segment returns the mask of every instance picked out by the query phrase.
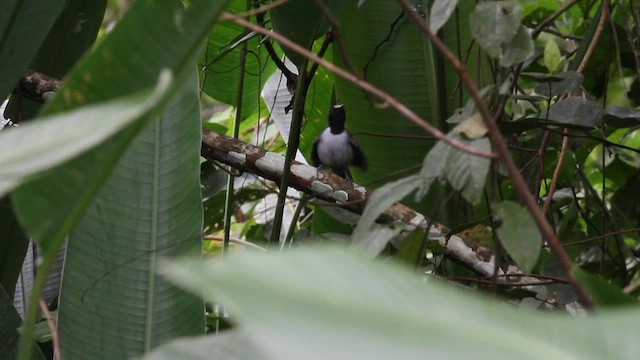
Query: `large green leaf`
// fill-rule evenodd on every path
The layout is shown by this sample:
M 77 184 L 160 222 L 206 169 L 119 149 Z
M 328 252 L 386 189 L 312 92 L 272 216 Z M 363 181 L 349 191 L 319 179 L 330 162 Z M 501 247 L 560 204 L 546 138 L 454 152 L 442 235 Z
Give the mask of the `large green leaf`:
M 192 80 L 158 122 L 154 123 L 141 134 L 123 156 L 69 238 L 60 301 L 59 330 L 64 356 L 75 359 L 122 359 L 140 355 L 155 346 L 175 337 L 204 333 L 204 307 L 201 300 L 174 287 L 155 274 L 159 258 L 189 252 L 197 254 L 200 247 L 202 216 L 199 182 L 200 125 L 196 75 L 194 68 Z
M 168 68 L 176 75 L 178 83 L 190 75 L 202 43 L 210 27 L 217 19 L 227 1 L 193 0 L 185 8 L 180 0 L 164 1 L 140 0 L 134 2 L 115 28 L 93 52 L 81 62 L 67 78 L 63 87 L 43 112 L 49 114 L 134 93 L 155 83 L 161 70 Z M 43 248 L 43 258 L 31 298 L 37 298 L 45 281 L 43 276 L 51 265 L 52 259 L 65 237 L 81 216 L 121 155 L 132 140 L 153 117 L 150 113 L 100 147 L 91 151 L 17 190 L 14 194 L 14 205 L 21 221 Z M 27 344 L 32 338 L 37 303 L 31 300 L 27 314 L 24 342 L 22 346 L 23 359 L 27 356 L 30 348 Z M 161 106 L 154 111 L 162 111 Z M 164 104 L 171 102 L 169 97 Z
M 509 306 L 493 303 L 470 292 L 451 288 L 433 278 L 426 282 L 392 263 L 373 262 L 337 249 L 312 249 L 297 250 L 284 255 L 256 254 L 245 253 L 216 264 L 197 260 L 183 261 L 163 266 L 163 273 L 177 283 L 196 293 L 206 292 L 223 299 L 249 339 L 269 359 L 422 359 L 426 358 L 449 359 L 485 358 L 490 359 L 634 359 L 640 357 L 640 346 L 635 331 L 640 320 L 640 309 L 612 312 L 602 312 L 578 319 L 539 313 L 519 312 Z
M 201 360 L 253 360 L 258 359 L 267 360 L 266 354 L 256 348 L 247 335 L 239 331 L 226 331 L 218 335 L 214 335 L 203 337 L 196 337 L 180 339 L 172 342 L 153 351 L 143 359 L 150 360 L 173 360 L 178 359 Z
M 353 244 L 373 255 L 377 255 L 383 250 L 390 239 L 399 232 L 396 231 L 383 231 L 375 226 L 375 222 L 379 215 L 392 205 L 404 198 L 418 188 L 425 185 L 426 181 L 421 177 L 417 175 L 413 175 L 387 184 L 375 190 L 367 200 L 367 205 L 352 235 Z
M 48 32 L 65 2 L 64 0 L 4 0 L 0 6 L 0 101 L 4 100 L 24 73 Z
M 495 213 L 495 219 L 501 223 L 497 228 L 496 231 L 501 243 L 509 254 L 524 273 L 529 273 L 537 261 L 541 248 L 540 234 L 535 223 L 527 209 L 511 201 L 503 201 L 492 204 L 492 209 Z

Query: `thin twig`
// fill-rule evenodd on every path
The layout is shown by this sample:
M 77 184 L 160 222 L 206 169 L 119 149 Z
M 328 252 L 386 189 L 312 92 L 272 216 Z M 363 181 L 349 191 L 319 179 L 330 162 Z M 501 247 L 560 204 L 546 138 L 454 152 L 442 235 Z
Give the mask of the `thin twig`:
M 604 30 L 605 24 L 608 18 L 609 10 L 610 0 L 604 0 L 602 4 L 603 10 L 601 15 L 593 38 L 583 58 L 576 71 L 579 73 L 583 73 L 585 68 L 589 61 L 595 49 Z
M 543 214 L 547 213 L 552 200 L 553 194 L 555 193 L 558 179 L 561 170 L 566 156 L 568 146 L 569 138 L 567 134 L 569 130 L 565 129 L 565 134 L 563 137 L 561 148 L 557 164 L 555 168 L 549 189 L 547 192 L 547 199 L 546 199 L 542 209 Z
M 41 297 L 39 303 L 40 308 L 47 322 L 50 332 L 51 330 L 52 337 L 54 356 L 54 360 L 62 360 L 62 358 L 60 350 L 60 346 L 58 336 L 57 327 L 45 302 Z
M 576 241 L 563 243 L 563 246 L 567 247 L 580 245 L 592 242 L 603 239 L 607 237 L 612 236 L 628 233 L 636 232 L 640 232 L 640 228 L 632 228 L 630 229 L 625 229 L 616 231 L 585 239 Z
M 229 242 L 248 247 L 258 250 L 267 252 L 267 249 L 256 244 L 240 239 L 239 238 L 229 237 Z M 205 235 L 203 236 L 203 240 L 219 241 L 221 242 L 224 240 L 223 236 L 214 235 L 208 234 L 210 235 Z
M 290 0 L 273 0 L 273 2 L 267 4 L 262 6 L 256 7 L 254 9 L 241 13 L 237 13 L 236 16 L 247 18 L 258 15 L 259 14 L 263 14 L 270 10 L 271 10 L 289 1 Z
M 536 39 L 542 30 L 549 24 L 575 4 L 577 3 L 577 0 L 573 0 L 566 2 L 563 6 L 550 16 L 538 24 L 534 30 L 532 31 L 531 36 L 534 39 Z

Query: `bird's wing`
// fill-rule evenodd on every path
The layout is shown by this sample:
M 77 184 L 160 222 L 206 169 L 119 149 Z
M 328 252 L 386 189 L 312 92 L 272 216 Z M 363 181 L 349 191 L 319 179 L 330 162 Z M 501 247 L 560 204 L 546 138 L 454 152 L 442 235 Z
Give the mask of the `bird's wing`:
M 365 154 L 364 154 L 356 140 L 351 136 L 349 138 L 349 142 L 354 154 L 353 161 L 353 166 L 359 167 L 360 168 L 364 171 L 368 171 L 368 163 Z
M 317 166 L 321 165 L 320 160 L 318 154 L 318 146 L 320 139 L 320 137 L 317 137 L 313 143 L 312 151 L 311 155 L 312 161 L 313 166 L 317 167 Z

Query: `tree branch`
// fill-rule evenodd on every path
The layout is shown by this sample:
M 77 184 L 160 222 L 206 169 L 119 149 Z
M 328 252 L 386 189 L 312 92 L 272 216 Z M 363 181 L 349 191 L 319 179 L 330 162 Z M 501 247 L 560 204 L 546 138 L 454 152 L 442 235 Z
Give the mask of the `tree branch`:
M 429 238 L 437 241 L 446 248 L 446 255 L 483 276 L 493 276 L 495 255 L 492 250 L 481 246 L 460 235 L 451 235 L 448 227 L 430 220 L 418 212 L 399 203 L 387 208 L 377 221 L 384 223 L 399 221 L 404 223 L 407 231 L 429 228 Z M 224 163 L 240 170 L 254 174 L 279 183 L 282 175 L 285 159 L 281 154 L 274 153 L 219 133 L 204 129 L 201 155 L 207 159 Z M 365 188 L 351 183 L 347 180 L 332 173 L 323 171 L 317 177 L 315 167 L 293 161 L 291 166 L 289 185 L 314 197 L 333 203 L 342 203 L 341 207 L 354 213 L 361 214 L 366 204 L 368 192 Z M 499 283 L 509 285 L 525 286 L 539 281 L 534 277 L 521 276 L 522 272 L 514 265 L 505 265 L 499 272 Z

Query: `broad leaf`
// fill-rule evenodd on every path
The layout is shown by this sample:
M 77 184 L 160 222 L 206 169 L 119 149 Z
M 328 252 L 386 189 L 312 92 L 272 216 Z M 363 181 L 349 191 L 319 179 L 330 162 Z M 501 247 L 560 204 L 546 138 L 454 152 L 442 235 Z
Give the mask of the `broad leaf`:
M 640 109 L 631 108 L 627 107 L 621 107 L 615 106 L 613 107 L 609 107 L 604 110 L 604 120 L 605 124 L 613 126 L 617 128 L 622 128 L 631 127 L 640 124 Z
M 116 27 L 74 70 L 65 80 L 64 86 L 44 110 L 47 115 L 135 93 L 154 84 L 161 70 L 168 68 L 175 74 L 179 84 L 191 76 L 198 53 L 211 25 L 215 22 L 227 1 L 193 0 L 185 8 L 181 1 L 162 1 L 140 0 L 133 3 Z M 51 266 L 54 257 L 69 232 L 80 218 L 122 154 L 131 142 L 155 117 L 164 107 L 157 107 L 154 112 L 140 118 L 120 134 L 104 144 L 42 177 L 23 186 L 14 192 L 14 206 L 21 221 L 27 230 L 39 243 L 43 249 L 43 257 L 27 314 L 25 333 L 21 346 L 23 358 L 27 358 L 33 334 L 37 305 L 37 299 L 47 271 Z M 167 106 L 176 92 L 166 98 L 162 105 Z
M 582 83 L 584 78 L 583 75 L 574 71 L 567 71 L 553 75 L 543 74 L 543 76 L 538 76 L 538 74 L 527 74 L 527 76 L 532 77 L 538 81 L 543 82 L 535 87 L 535 93 L 548 97 L 554 96 L 577 90 Z
M 549 108 L 548 119 L 562 124 L 577 125 L 592 128 L 596 126 L 601 118 L 603 113 L 599 105 L 594 102 L 581 97 L 569 97 L 554 104 Z
M 556 73 L 559 69 L 562 64 L 561 59 L 561 55 L 560 50 L 558 46 L 553 38 L 549 38 L 545 44 L 543 60 L 546 67 L 550 73 Z
M 334 249 L 319 249 L 313 248 L 276 256 L 252 254 L 247 252 L 218 263 L 186 260 L 163 266 L 162 272 L 178 284 L 198 294 L 203 292 L 224 300 L 250 342 L 268 358 L 277 359 L 422 359 L 426 356 L 441 359 L 466 359 L 479 357 L 494 359 L 633 359 L 640 356 L 640 345 L 634 332 L 640 319 L 640 310 L 632 309 L 615 312 L 599 312 L 588 317 L 576 318 L 515 311 L 512 307 L 491 302 L 473 294 L 449 287 L 431 278 L 426 281 L 391 263 L 368 261 L 359 256 Z M 253 347 L 246 354 L 255 354 Z M 605 333 L 608 341 L 601 341 Z
M 500 65 L 504 67 L 509 67 L 523 62 L 534 55 L 534 43 L 528 31 L 524 26 L 520 26 L 516 34 L 506 46 L 506 48 L 499 61 Z
M 355 230 L 352 235 L 353 245 L 364 250 L 371 255 L 377 255 L 385 247 L 389 240 L 399 233 L 399 229 L 391 229 L 379 226 L 375 226 L 375 221 L 379 216 L 383 212 L 391 205 L 403 199 L 424 183 L 424 181 L 420 176 L 414 175 L 396 181 L 391 183 L 386 184 L 373 192 L 368 199 L 367 204 Z
M 186 253 L 199 254 L 202 224 L 202 211 L 199 182 L 200 160 L 200 125 L 196 73 L 192 68 L 192 78 L 186 89 L 176 89 L 179 96 L 158 122 L 151 124 L 132 144 L 120 160 L 80 221 L 69 237 L 60 300 L 59 331 L 64 357 L 81 358 L 123 359 L 141 355 L 149 349 L 178 336 L 201 334 L 204 329 L 204 307 L 199 297 L 184 293 L 155 274 L 159 259 Z
M 250 360 L 261 359 L 266 360 L 270 359 L 266 354 L 259 350 L 248 336 L 244 333 L 240 331 L 226 331 L 216 335 L 178 339 L 160 347 L 144 357 L 144 360 L 174 360 L 178 359 L 201 360 Z
M 541 248 L 540 234 L 536 225 L 529 213 L 525 208 L 511 201 L 502 201 L 504 202 L 493 203 L 492 207 L 495 219 L 500 222 L 495 229 L 502 245 L 508 253 L 524 273 L 529 273 L 537 261 Z
M 433 148 L 425 158 L 422 169 L 420 174 L 425 180 L 429 181 L 435 178 L 441 178 L 448 181 L 454 189 L 462 192 L 463 197 L 472 203 L 478 203 L 482 197 L 482 193 L 490 165 L 490 159 L 475 156 L 453 147 L 440 140 Z M 465 138 L 452 132 L 447 135 L 453 137 L 468 146 L 488 152 L 491 148 L 489 140 L 485 138 L 470 140 L 465 139 Z

